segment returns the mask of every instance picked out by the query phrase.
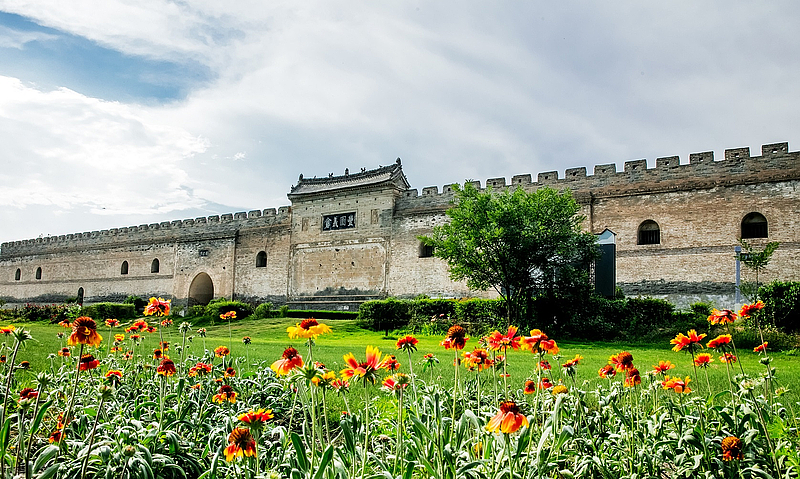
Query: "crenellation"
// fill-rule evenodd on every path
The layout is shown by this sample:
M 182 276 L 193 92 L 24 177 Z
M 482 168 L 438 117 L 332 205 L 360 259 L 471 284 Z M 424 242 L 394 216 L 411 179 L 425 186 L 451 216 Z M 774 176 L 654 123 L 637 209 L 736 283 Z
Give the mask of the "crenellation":
M 410 189 L 404 192 L 404 196 L 407 198 L 415 198 L 419 196 L 419 193 L 417 189 Z
M 524 174 L 522 175 L 514 175 L 512 178 L 512 184 L 515 185 L 527 186 L 532 184 L 532 178 L 531 174 Z
M 282 206 L 278 208 L 278 216 L 286 216 L 290 214 L 291 212 L 291 207 L 289 206 Z
M 762 156 L 765 157 L 779 156 L 789 153 L 788 142 L 783 142 L 779 143 L 768 144 L 762 145 Z
M 170 223 L 171 227 L 181 227 L 183 224 L 183 220 L 174 220 Z
M 551 171 L 547 172 L 543 172 L 538 174 L 537 183 L 540 185 L 544 185 L 553 184 L 557 183 L 559 178 L 558 171 Z
M 575 180 L 585 178 L 587 175 L 587 171 L 586 167 L 580 167 L 576 168 L 570 168 L 566 169 L 565 174 L 565 179 L 570 180 L 574 179 Z
M 233 214 L 233 219 L 238 220 L 246 220 L 247 218 L 247 213 L 245 212 L 237 212 Z
M 616 164 L 612 163 L 611 164 L 595 165 L 594 168 L 594 172 L 593 176 L 598 177 L 606 176 L 610 176 L 616 174 Z
M 493 188 L 504 188 L 506 185 L 506 181 L 504 177 L 500 177 L 502 178 L 491 178 L 486 181 L 487 186 L 491 186 Z
M 430 186 L 432 187 L 427 187 L 423 188 L 422 193 L 423 196 L 435 195 L 439 195 L 438 186 Z
M 258 218 L 259 218 L 263 215 L 262 214 L 261 210 L 252 210 L 247 213 L 247 217 L 251 219 Z
M 209 224 L 214 223 L 219 223 L 220 221 L 220 216 L 218 215 L 212 215 L 207 218 Z
M 750 147 L 744 147 L 742 148 L 726 149 L 724 152 L 724 160 L 729 161 L 740 159 L 750 159 Z
M 225 214 L 220 215 L 220 222 L 226 222 L 224 223 L 231 222 L 233 219 L 233 214 L 229 213 Z
M 656 169 L 672 169 L 677 168 L 680 164 L 680 156 L 670 156 L 668 157 L 660 157 L 656 159 Z
M 632 160 L 624 162 L 624 172 L 629 175 L 633 173 L 644 173 L 647 168 L 647 162 L 644 158 L 639 160 Z
M 262 216 L 276 216 L 276 209 L 274 208 L 268 208 L 263 210 Z
M 714 151 L 706 151 L 708 152 L 693 153 L 689 155 L 689 164 L 693 164 L 710 163 L 714 162 Z
M 162 228 L 168 228 L 171 226 L 171 222 L 169 221 L 166 221 L 159 223 L 159 227 Z

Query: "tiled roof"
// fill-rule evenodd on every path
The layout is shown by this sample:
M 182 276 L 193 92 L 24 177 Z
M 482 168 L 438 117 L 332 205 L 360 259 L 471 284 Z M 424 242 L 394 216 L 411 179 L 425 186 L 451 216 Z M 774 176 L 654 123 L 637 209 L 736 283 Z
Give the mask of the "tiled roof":
M 305 195 L 316 194 L 345 189 L 360 188 L 385 184 L 394 184 L 398 189 L 405 190 L 410 187 L 403 173 L 399 157 L 395 164 L 361 172 L 339 176 L 332 176 L 321 178 L 305 178 L 301 175 L 297 185 L 292 187 L 291 192 L 287 195 L 290 199 Z

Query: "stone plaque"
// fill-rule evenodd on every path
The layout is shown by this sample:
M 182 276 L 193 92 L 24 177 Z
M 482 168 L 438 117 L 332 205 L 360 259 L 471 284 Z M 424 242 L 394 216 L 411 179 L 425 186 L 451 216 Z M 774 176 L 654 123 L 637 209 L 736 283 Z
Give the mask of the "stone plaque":
M 332 215 L 324 215 L 322 223 L 323 231 L 332 231 L 346 229 L 355 228 L 356 224 L 356 212 L 351 212 L 349 213 L 343 213 Z

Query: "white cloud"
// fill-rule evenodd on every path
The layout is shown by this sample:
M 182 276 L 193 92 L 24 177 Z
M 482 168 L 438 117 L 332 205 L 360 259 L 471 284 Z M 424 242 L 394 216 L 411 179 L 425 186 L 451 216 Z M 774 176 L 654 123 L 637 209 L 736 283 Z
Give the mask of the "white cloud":
M 193 183 L 182 164 L 183 160 L 206 150 L 210 143 L 177 127 L 148 120 L 139 107 L 89 98 L 67 89 L 43 91 L 8 77 L 0 77 L 0 129 L 3 133 L 3 143 L 9 159 L 0 177 L 0 205 L 21 208 L 30 205 L 51 205 L 64 209 L 87 206 L 105 214 L 141 213 L 184 209 L 202 204 L 203 200 L 192 196 L 185 189 Z
M 28 31 L 20 31 L 0 25 L 0 48 L 6 48 L 23 49 L 26 44 L 33 42 L 50 41 L 58 39 L 58 36 L 42 32 Z

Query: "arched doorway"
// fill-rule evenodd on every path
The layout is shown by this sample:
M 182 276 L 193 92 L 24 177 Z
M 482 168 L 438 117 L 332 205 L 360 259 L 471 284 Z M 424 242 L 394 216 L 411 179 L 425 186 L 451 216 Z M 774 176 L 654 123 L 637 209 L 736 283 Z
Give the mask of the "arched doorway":
M 214 288 L 213 283 L 210 277 L 207 273 L 199 273 L 193 280 L 189 289 L 188 306 L 201 305 L 207 305 L 214 296 Z

